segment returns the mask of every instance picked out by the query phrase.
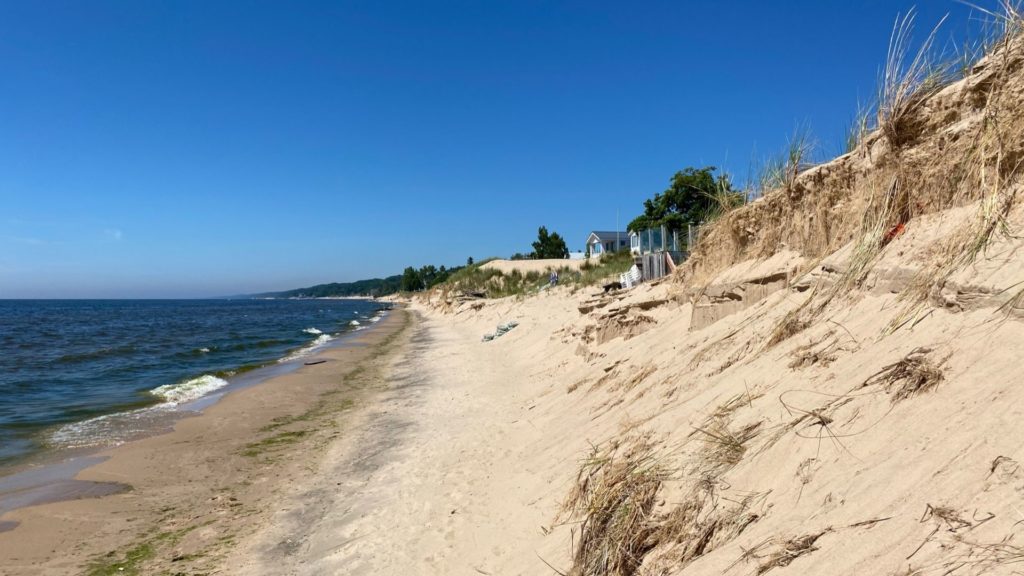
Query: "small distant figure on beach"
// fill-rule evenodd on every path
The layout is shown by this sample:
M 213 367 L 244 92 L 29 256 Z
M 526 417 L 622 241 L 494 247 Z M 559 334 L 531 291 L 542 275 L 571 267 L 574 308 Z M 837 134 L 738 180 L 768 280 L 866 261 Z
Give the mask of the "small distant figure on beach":
M 549 286 L 553 286 L 557 285 L 558 281 L 558 275 L 557 271 L 553 270 L 552 270 L 549 277 Z

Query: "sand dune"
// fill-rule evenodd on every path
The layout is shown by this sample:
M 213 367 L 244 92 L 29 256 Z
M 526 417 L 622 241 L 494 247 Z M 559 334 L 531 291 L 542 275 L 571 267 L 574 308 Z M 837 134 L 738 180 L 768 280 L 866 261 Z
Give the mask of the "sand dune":
M 46 519 L 70 513 L 112 546 L 151 541 L 155 548 L 146 568 L 228 574 L 477 574 L 666 575 L 670 574 L 959 575 L 1020 573 L 1024 550 L 1024 389 L 1019 384 L 1024 346 L 1024 212 L 1019 201 L 1024 140 L 1024 45 L 1012 37 L 959 81 L 933 93 L 862 139 L 853 152 L 806 171 L 759 200 L 721 216 L 673 277 L 609 295 L 592 288 L 562 285 L 529 297 L 462 300 L 451 290 L 432 292 L 409 303 L 413 327 L 371 364 L 362 378 L 358 406 L 317 418 L 317 432 L 256 465 L 237 454 L 253 432 L 305 405 L 271 410 L 253 399 L 290 402 L 287 386 L 241 395 L 174 433 L 130 448 L 82 476 L 107 480 L 167 448 L 195 442 L 201 473 L 172 475 L 160 485 L 167 459 L 145 466 L 147 482 L 137 494 L 107 497 L 92 505 L 66 503 L 22 511 L 16 516 L 28 525 L 41 539 L 2 567 L 10 573 L 29 573 L 35 560 L 61 574 L 91 557 L 65 529 L 60 543 L 75 551 L 72 561 L 55 560 L 59 546 L 44 538 Z M 357 375 L 329 365 L 288 380 L 328 395 Z M 205 434 L 230 442 L 235 465 L 225 465 Z M 519 325 L 493 342 L 480 338 L 513 319 Z M 185 509 L 155 515 L 158 503 L 186 502 Z M 171 523 L 171 537 L 153 541 L 162 524 Z M 149 532 L 130 524 L 142 517 Z M 241 510 L 229 503 L 240 492 Z M 231 491 L 212 489 L 225 480 Z

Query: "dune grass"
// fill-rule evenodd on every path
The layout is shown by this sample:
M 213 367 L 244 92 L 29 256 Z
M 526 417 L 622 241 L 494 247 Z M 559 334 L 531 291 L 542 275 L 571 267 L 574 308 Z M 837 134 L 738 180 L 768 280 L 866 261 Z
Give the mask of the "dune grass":
M 484 294 L 487 298 L 520 297 L 538 293 L 549 285 L 549 273 L 534 271 L 524 273 L 517 270 L 505 273 L 495 269 L 481 269 L 479 264 L 465 268 L 452 275 L 448 280 L 436 287 L 443 295 Z M 558 286 L 583 287 L 592 286 L 627 271 L 633 264 L 633 257 L 627 250 L 588 260 L 577 271 L 566 266 L 554 269 L 559 275 Z
M 909 61 L 911 39 L 916 13 L 912 8 L 903 17 L 897 16 L 890 38 L 885 66 L 879 86 L 877 123 L 893 147 L 898 147 L 916 136 L 915 114 L 925 101 L 950 81 L 949 63 L 944 61 L 933 51 L 936 34 L 946 18 L 942 19 L 932 30 Z
M 581 466 L 573 489 L 563 507 L 563 512 L 582 517 L 570 576 L 631 576 L 636 573 L 645 555 L 652 546 L 650 538 L 656 531 L 653 515 L 657 495 L 663 483 L 668 477 L 668 472 L 653 451 L 653 445 L 643 438 L 635 438 L 626 442 L 594 447 Z

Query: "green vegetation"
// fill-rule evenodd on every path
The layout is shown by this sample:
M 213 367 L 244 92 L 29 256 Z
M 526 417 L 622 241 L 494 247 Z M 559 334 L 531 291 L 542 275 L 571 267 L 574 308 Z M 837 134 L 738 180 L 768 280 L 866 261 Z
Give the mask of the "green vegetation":
M 676 173 L 670 180 L 670 187 L 653 198 L 644 201 L 644 213 L 632 220 L 627 227 L 629 231 L 637 231 L 664 226 L 670 230 L 685 230 L 687 224 L 696 224 L 713 219 L 722 213 L 722 208 L 742 204 L 743 198 L 741 193 L 733 189 L 730 179 L 726 174 L 715 175 L 716 167 L 711 166 L 698 169 L 690 167 Z
M 505 274 L 496 269 L 482 267 L 486 262 L 463 268 L 450 276 L 448 280 L 438 287 L 444 291 L 459 293 L 483 293 L 489 298 L 499 298 L 511 296 L 522 296 L 538 292 L 549 284 L 549 273 L 534 271 L 523 273 L 517 270 Z M 578 271 L 565 267 L 557 268 L 559 279 L 559 285 L 568 285 L 575 288 L 595 285 L 603 281 L 614 279 L 633 265 L 633 255 L 626 251 L 607 254 L 597 261 L 591 260 L 584 263 Z
M 865 138 L 871 132 L 871 127 L 869 123 L 869 118 L 872 107 L 858 103 L 856 112 L 847 129 L 842 153 L 849 153 L 856 149 Z
M 617 276 L 629 270 L 634 264 L 633 255 L 626 250 L 604 255 L 596 265 L 589 260 L 584 263 L 580 271 L 567 274 L 565 280 L 581 286 L 591 286 Z
M 404 292 L 412 292 L 432 288 L 446 281 L 452 273 L 458 271 L 462 267 L 447 268 L 443 265 L 438 268 L 433 265 L 426 265 L 417 270 L 412 267 L 407 267 L 403 272 L 400 282 L 400 290 Z M 472 261 L 472 257 L 468 260 Z
M 113 576 L 118 575 L 133 576 L 141 574 L 140 565 L 155 555 L 155 549 L 151 541 L 145 541 L 128 550 L 121 556 L 114 551 L 90 566 L 87 572 L 87 576 Z
M 753 189 L 748 192 L 749 196 L 756 197 L 773 190 L 780 189 L 790 190 L 794 186 L 797 176 L 811 165 L 810 158 L 815 147 L 808 128 L 804 126 L 798 126 L 788 141 L 783 151 L 776 156 L 768 158 L 762 165 Z
M 569 252 L 566 244 L 563 238 L 556 231 L 549 234 L 545 225 L 538 228 L 538 240 L 532 243 L 533 250 L 533 257 L 537 259 L 561 259 L 568 258 Z
M 920 46 L 913 58 L 908 62 L 910 39 L 916 12 L 912 9 L 901 19 L 897 20 L 891 35 L 885 67 L 879 87 L 877 118 L 878 125 L 893 146 L 900 146 L 915 136 L 918 128 L 912 120 L 915 111 L 921 107 L 926 99 L 937 92 L 951 80 L 949 62 L 944 62 L 933 50 L 936 33 L 946 18 L 942 19 Z
M 381 279 L 370 279 L 347 283 L 333 283 L 323 284 L 280 292 L 272 292 L 252 295 L 252 297 L 287 298 L 313 298 L 355 296 L 381 296 L 395 293 L 399 291 L 401 276 L 396 275 Z
M 310 430 L 296 430 L 280 432 L 256 442 L 248 444 L 241 454 L 248 457 L 255 457 L 263 454 L 295 443 L 304 437 L 309 434 Z
M 199 524 L 185 527 L 178 530 L 162 532 L 142 541 L 126 551 L 122 554 L 112 551 L 92 563 L 87 569 L 86 576 L 134 576 L 147 573 L 141 570 L 141 565 L 154 556 L 159 545 L 164 544 L 175 545 L 188 533 L 205 524 Z M 196 558 L 200 555 L 192 555 Z
M 497 294 L 510 295 L 505 293 L 503 280 L 504 276 L 501 272 L 493 269 L 485 269 L 481 266 L 491 260 L 484 260 L 474 264 L 466 266 L 450 276 L 445 282 L 440 285 L 440 289 L 468 292 L 484 292 L 493 297 L 502 297 Z

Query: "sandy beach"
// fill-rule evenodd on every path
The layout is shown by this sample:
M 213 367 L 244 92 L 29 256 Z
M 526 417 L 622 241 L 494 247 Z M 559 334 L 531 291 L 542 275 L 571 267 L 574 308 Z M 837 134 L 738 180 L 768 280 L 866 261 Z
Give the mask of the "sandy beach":
M 446 284 L 397 297 L 402 306 L 347 345 L 320 353 L 323 362 L 230 394 L 198 416 L 179 421 L 173 431 L 111 449 L 78 480 L 129 487 L 118 494 L 21 508 L 2 517 L 18 526 L 0 533 L 0 574 L 15 576 L 35 574 L 398 575 L 739 576 L 792 575 L 977 576 L 1020 574 L 1024 556 L 1024 388 L 1020 384 L 1024 339 L 1024 173 L 1024 39 L 1017 30 L 959 79 L 922 96 L 899 124 L 864 135 L 847 154 L 803 170 L 761 197 L 719 214 L 673 273 L 624 290 L 585 275 L 545 288 L 511 282 L 511 272 L 537 272 L 537 263 L 500 262 L 510 275 Z
M 701 292 L 746 294 L 705 304 L 674 278 L 605 296 L 596 288 L 559 287 L 531 297 L 454 302 L 435 295 L 415 300 L 362 337 L 364 345 L 326 352 L 327 362 L 230 395 L 198 417 L 181 421 L 173 432 L 111 450 L 109 460 L 80 474 L 83 480 L 128 482 L 134 490 L 120 495 L 26 508 L 8 516 L 22 525 L 0 535 L 4 574 L 74 574 L 97 562 L 136 574 L 517 574 L 572 573 L 584 530 L 595 526 L 578 498 L 635 489 L 654 483 L 642 502 L 649 527 L 607 525 L 609 546 L 639 545 L 648 574 L 889 574 L 908 568 L 935 575 L 965 561 L 963 574 L 1012 574 L 1021 485 L 1021 393 L 1012 376 L 1022 343 L 1020 322 L 999 312 L 1022 267 L 1004 258 L 987 260 L 970 274 L 982 274 L 992 286 L 965 311 L 935 311 L 899 338 L 879 337 L 898 315 L 902 254 L 916 253 L 959 219 L 952 213 L 924 219 L 896 241 L 890 256 L 879 260 L 868 289 L 822 321 L 769 347 L 773 332 L 807 296 L 798 282 L 767 282 L 794 267 L 794 254 L 742 262 L 721 272 Z M 936 356 L 942 380 L 933 388 L 900 396 L 874 378 L 922 350 Z M 615 464 L 634 466 L 637 458 L 649 463 L 631 473 L 637 484 L 615 484 Z M 481 342 L 481 335 L 513 319 L 519 326 L 492 342 Z M 996 254 L 1013 254 L 1021 239 L 999 240 Z M 682 518 L 679 511 L 695 508 L 698 516 Z
M 395 310 L 370 330 L 360 332 L 343 346 L 326 350 L 306 360 L 326 360 L 321 364 L 305 366 L 296 371 L 232 393 L 197 416 L 178 421 L 173 432 L 131 442 L 98 454 L 106 460 L 79 473 L 77 480 L 127 485 L 129 490 L 112 496 L 58 502 L 18 509 L 4 516 L 4 522 L 17 522 L 16 528 L 0 533 L 0 573 L 7 575 L 101 573 L 203 573 L 217 566 L 234 543 L 251 535 L 270 515 L 269 503 L 315 468 L 333 439 L 345 432 L 353 414 L 381 388 L 377 370 L 390 351 L 400 345 L 409 322 L 407 312 Z

